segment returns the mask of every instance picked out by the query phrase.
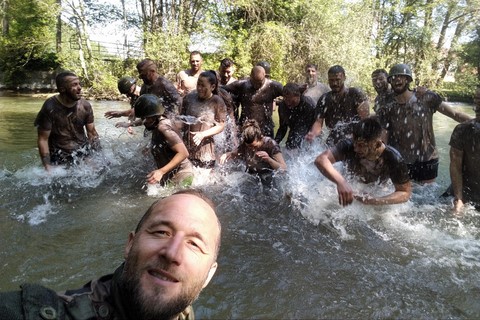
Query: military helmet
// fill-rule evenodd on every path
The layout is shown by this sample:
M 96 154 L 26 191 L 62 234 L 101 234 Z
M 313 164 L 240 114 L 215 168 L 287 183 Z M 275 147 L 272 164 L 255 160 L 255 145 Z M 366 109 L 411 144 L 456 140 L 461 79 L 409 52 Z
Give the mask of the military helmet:
M 161 115 L 164 113 L 165 109 L 161 101 L 156 95 L 152 94 L 142 94 L 136 101 L 134 105 L 135 116 L 139 118 L 144 118 L 152 116 Z
M 392 67 L 391 68 L 388 75 L 388 79 L 389 83 L 390 81 L 393 76 L 399 75 L 403 75 L 408 77 L 410 82 L 413 80 L 412 72 L 410 68 L 407 64 L 397 64 Z
M 268 77 L 270 74 L 271 66 L 270 68 L 270 63 L 269 63 L 266 61 L 261 61 L 257 63 L 256 66 L 260 66 L 264 68 L 266 76 Z
M 127 94 L 131 92 L 131 89 L 132 85 L 136 84 L 136 80 L 135 78 L 126 76 L 121 78 L 118 81 L 118 90 L 123 94 Z

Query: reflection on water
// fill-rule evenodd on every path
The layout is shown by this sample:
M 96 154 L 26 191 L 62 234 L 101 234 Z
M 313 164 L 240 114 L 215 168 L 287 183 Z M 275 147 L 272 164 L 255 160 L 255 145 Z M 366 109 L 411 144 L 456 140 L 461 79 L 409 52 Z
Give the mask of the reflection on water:
M 440 115 L 435 115 L 435 126 L 441 159 L 440 176 L 436 184 L 414 187 L 414 195 L 410 202 L 401 205 L 370 207 L 356 203 L 344 209 L 338 206 L 335 186 L 321 176 L 313 164 L 313 159 L 323 148 L 316 144 L 302 154 L 285 154 L 289 169 L 286 175 L 278 177 L 275 190 L 263 190 L 257 181 L 232 164 L 231 171 L 220 169 L 211 174 L 197 169 L 194 185 L 205 190 L 216 201 L 223 228 L 222 246 L 217 274 L 195 304 L 198 318 L 464 318 L 480 318 L 480 221 L 478 212 L 469 207 L 463 219 L 453 218 L 450 213 L 451 200 L 438 198 L 448 185 L 448 140 L 455 123 Z M 14 289 L 24 282 L 37 282 L 58 290 L 78 287 L 88 280 L 110 272 L 121 262 L 128 233 L 146 209 L 157 198 L 173 191 L 145 185 L 145 175 L 155 167 L 150 154 L 142 152 L 148 139 L 143 137 L 143 128 L 135 128 L 134 135 L 114 126 L 115 120 L 106 120 L 102 114 L 108 110 L 129 108 L 128 103 L 94 102 L 97 130 L 102 138 L 103 153 L 71 170 L 59 168 L 47 176 L 42 169 L 38 158 L 33 120 L 44 99 L 0 98 L 0 231 L 1 291 Z M 392 187 L 364 186 L 354 182 L 352 186 L 376 193 L 389 193 Z

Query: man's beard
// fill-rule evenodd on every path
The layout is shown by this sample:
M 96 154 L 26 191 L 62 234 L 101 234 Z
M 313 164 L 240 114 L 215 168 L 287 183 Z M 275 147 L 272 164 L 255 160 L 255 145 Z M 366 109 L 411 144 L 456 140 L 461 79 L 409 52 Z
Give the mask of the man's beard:
M 317 81 L 316 77 L 312 77 L 314 76 L 310 77 L 310 76 L 308 77 L 307 78 L 307 84 L 311 86 L 316 85 Z
M 396 86 L 392 86 L 393 91 L 397 94 L 401 94 L 407 91 L 408 89 L 408 84 L 403 85 L 405 86 L 400 87 Z
M 132 256 L 128 264 L 126 261 L 123 272 L 120 278 L 120 286 L 122 290 L 123 301 L 128 304 L 126 308 L 130 310 L 130 314 L 135 316 L 136 319 L 150 320 L 151 319 L 172 319 L 177 316 L 196 300 L 203 286 L 205 279 L 194 282 L 190 287 L 183 287 L 180 293 L 175 297 L 167 301 L 163 299 L 165 294 L 164 288 L 158 287 L 154 288 L 151 294 L 143 290 L 141 286 L 141 271 L 138 271 L 137 260 Z M 168 271 L 168 263 L 163 263 L 159 261 L 155 267 Z

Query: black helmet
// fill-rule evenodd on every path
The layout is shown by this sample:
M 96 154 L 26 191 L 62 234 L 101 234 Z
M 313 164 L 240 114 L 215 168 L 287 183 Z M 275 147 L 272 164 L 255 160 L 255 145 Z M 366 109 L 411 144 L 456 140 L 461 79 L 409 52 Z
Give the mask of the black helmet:
M 397 64 L 392 67 L 391 68 L 388 76 L 388 80 L 390 83 L 391 78 L 394 76 L 399 75 L 403 75 L 408 77 L 410 82 L 413 80 L 412 72 L 410 68 L 407 64 Z
M 136 80 L 135 78 L 126 76 L 121 78 L 118 81 L 118 90 L 123 94 L 127 94 L 131 92 L 131 89 L 132 85 L 136 84 Z
M 144 118 L 157 115 L 161 115 L 164 113 L 165 109 L 159 98 L 153 94 L 142 94 L 136 101 L 134 105 L 135 116 L 139 118 Z
M 261 61 L 257 63 L 256 66 L 260 66 L 264 68 L 265 72 L 265 73 L 267 77 L 270 76 L 270 68 L 271 70 L 270 64 L 266 61 Z

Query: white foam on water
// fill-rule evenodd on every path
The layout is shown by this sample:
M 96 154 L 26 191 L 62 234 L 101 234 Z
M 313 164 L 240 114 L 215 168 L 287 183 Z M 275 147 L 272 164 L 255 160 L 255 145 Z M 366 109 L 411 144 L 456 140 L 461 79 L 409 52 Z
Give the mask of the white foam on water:
M 45 203 L 36 206 L 24 214 L 16 216 L 17 221 L 26 222 L 30 225 L 33 226 L 41 224 L 46 222 L 48 216 L 54 215 L 58 213 L 55 209 L 55 207 L 50 203 L 49 198 L 49 194 L 45 194 L 43 198 Z

